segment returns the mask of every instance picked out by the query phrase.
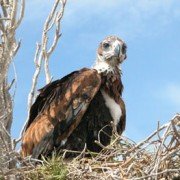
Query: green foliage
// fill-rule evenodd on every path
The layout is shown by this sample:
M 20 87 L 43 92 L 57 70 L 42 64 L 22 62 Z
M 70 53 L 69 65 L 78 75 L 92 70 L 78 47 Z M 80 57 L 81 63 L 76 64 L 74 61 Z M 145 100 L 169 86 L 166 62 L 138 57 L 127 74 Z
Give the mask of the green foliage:
M 40 179 L 53 180 L 63 180 L 67 179 L 67 174 L 68 172 L 66 166 L 63 164 L 62 159 L 62 158 L 57 156 L 54 154 L 51 158 L 47 159 L 43 158 L 43 160 L 44 164 L 38 167 L 34 170 L 28 173 L 26 178 L 28 178 L 34 180 Z

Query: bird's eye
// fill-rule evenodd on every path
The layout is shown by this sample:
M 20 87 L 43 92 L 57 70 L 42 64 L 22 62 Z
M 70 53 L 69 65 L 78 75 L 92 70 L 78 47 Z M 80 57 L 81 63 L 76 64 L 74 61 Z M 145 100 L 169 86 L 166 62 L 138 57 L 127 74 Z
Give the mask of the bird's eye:
M 127 48 L 126 44 L 123 44 L 122 49 L 122 54 L 126 54 L 126 50 Z
M 109 48 L 110 46 L 110 44 L 108 43 L 104 43 L 103 46 L 105 49 Z

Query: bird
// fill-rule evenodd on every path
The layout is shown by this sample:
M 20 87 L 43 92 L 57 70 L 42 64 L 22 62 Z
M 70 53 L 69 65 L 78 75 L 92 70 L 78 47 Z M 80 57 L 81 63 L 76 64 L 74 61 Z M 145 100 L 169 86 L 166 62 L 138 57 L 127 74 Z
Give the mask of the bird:
M 30 115 L 22 137 L 21 151 L 22 157 L 31 156 L 38 159 L 42 156 L 50 156 L 55 149 L 59 151 L 65 149 L 75 151 L 82 151 L 86 147 L 89 151 L 96 152 L 100 152 L 102 148 L 96 141 L 100 142 L 103 146 L 107 146 L 110 142 L 113 131 L 121 135 L 125 129 L 126 123 L 126 109 L 122 94 L 123 91 L 121 64 L 127 57 L 126 53 L 127 49 L 126 43 L 117 36 L 111 35 L 102 40 L 98 46 L 96 59 L 94 65 L 90 68 L 84 68 L 70 73 L 62 78 L 55 81 L 51 82 L 39 90 L 39 94 L 30 109 Z

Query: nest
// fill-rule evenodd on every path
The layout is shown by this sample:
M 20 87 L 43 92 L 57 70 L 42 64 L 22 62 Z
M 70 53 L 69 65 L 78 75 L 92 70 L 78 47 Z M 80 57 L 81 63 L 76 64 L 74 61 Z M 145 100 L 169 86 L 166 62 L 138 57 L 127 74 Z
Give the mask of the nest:
M 84 179 L 82 180 L 91 179 L 91 180 L 96 179 L 102 180 L 109 179 L 117 180 L 130 179 L 136 180 L 147 179 L 163 179 L 161 180 L 170 179 L 180 179 L 180 114 L 178 114 L 167 123 L 161 126 L 158 125 L 157 129 L 149 136 L 144 140 L 142 142 L 136 143 L 128 138 L 123 136 L 119 136 L 114 133 L 111 144 L 105 148 L 99 141 L 95 142 L 104 148 L 100 153 L 87 152 L 91 154 L 89 158 L 85 155 L 87 154 L 86 147 L 81 153 L 80 151 L 78 156 L 72 160 L 68 160 L 63 158 L 68 151 L 65 151 L 63 155 L 60 159 L 62 164 L 66 167 L 66 179 Z M 53 166 L 51 166 L 51 162 L 47 162 L 43 161 L 41 166 L 46 166 L 45 163 L 49 164 L 44 172 L 40 172 L 39 167 L 35 166 L 33 162 L 37 162 L 37 160 L 28 159 L 23 159 L 19 158 L 18 163 L 22 165 L 23 163 L 23 167 L 15 168 L 7 171 L 3 171 L 2 177 L 14 176 L 15 177 L 21 177 L 23 179 L 30 179 L 28 174 L 37 173 L 41 174 L 35 177 L 38 177 L 38 179 L 43 178 L 43 173 Z M 59 158 L 57 162 L 53 161 L 53 164 L 59 165 Z M 17 161 L 17 154 L 16 159 Z
M 106 147 L 98 154 L 94 155 L 90 158 L 85 158 L 85 151 L 80 154 L 79 156 L 69 163 L 67 163 L 68 171 L 68 177 L 71 179 L 97 179 L 101 180 L 108 179 L 131 179 L 135 180 L 146 179 L 170 179 L 177 178 L 180 173 L 180 115 L 176 115 L 175 117 L 166 124 L 159 127 L 159 124 L 157 128 L 151 135 L 141 142 L 137 144 L 128 138 L 123 136 L 119 137 L 120 136 L 115 135 L 110 145 Z M 100 142 L 96 142 L 100 145 Z

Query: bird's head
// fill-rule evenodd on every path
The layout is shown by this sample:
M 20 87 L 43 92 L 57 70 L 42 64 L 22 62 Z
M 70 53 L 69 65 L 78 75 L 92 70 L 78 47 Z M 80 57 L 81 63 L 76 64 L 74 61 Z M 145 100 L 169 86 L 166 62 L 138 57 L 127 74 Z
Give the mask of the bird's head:
M 97 61 L 99 62 L 106 63 L 113 68 L 114 67 L 118 66 L 125 60 L 127 56 L 126 55 L 126 49 L 127 47 L 124 41 L 119 38 L 115 36 L 109 36 L 105 38 L 100 44 L 97 51 Z

